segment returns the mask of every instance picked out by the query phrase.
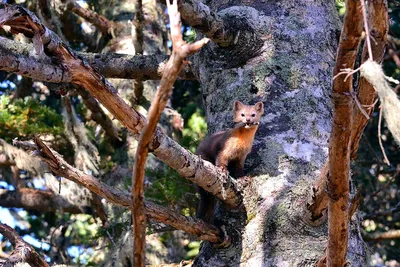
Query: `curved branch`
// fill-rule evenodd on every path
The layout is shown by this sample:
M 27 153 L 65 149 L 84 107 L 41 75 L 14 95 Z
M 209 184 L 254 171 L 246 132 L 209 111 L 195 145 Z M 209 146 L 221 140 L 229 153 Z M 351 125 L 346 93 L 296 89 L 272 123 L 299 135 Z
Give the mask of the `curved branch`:
M 125 192 L 121 191 L 101 182 L 93 176 L 84 173 L 68 164 L 63 158 L 62 156 L 45 145 L 39 138 L 35 138 L 36 145 L 29 142 L 18 141 L 14 142 L 19 146 L 21 146 L 27 149 L 33 149 L 40 152 L 37 153 L 47 164 L 51 171 L 57 176 L 61 176 L 82 186 L 101 197 L 114 204 L 120 206 L 130 209 L 132 209 L 132 203 L 130 195 Z M 199 219 L 184 216 L 167 208 L 160 206 L 149 201 L 145 201 L 145 213 L 149 218 L 172 226 L 177 229 L 185 231 L 196 236 L 200 239 L 209 241 L 215 243 L 221 242 L 223 240 L 220 236 L 220 232 L 218 228 Z
M 35 250 L 34 248 L 27 243 L 19 236 L 17 232 L 6 224 L 0 223 L 0 232 L 5 238 L 9 240 L 12 245 L 14 246 L 14 250 L 8 258 L 4 266 L 13 266 L 18 263 L 23 262 L 27 262 L 30 266 L 45 267 L 49 267 L 46 261 L 43 260 Z

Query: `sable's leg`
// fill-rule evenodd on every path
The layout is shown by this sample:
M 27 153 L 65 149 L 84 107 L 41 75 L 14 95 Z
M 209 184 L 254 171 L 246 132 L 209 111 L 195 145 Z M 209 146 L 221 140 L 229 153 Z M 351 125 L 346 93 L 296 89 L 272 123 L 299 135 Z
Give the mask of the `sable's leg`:
M 228 172 L 228 157 L 226 157 L 222 152 L 217 156 L 215 165 L 220 168 L 223 172 Z
M 242 158 L 239 163 L 238 168 L 237 178 L 239 183 L 241 183 L 244 187 L 248 185 L 249 181 L 249 177 L 245 176 L 244 171 L 244 166 L 245 160 L 247 156 Z
M 244 164 L 245 158 L 243 159 L 241 159 L 236 162 L 238 163 L 235 163 L 235 175 L 237 179 L 245 176 L 244 169 Z

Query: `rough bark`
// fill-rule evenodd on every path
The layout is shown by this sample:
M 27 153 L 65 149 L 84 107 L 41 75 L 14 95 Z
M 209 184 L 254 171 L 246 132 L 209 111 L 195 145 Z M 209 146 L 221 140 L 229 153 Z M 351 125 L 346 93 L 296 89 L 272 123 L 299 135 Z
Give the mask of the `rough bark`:
M 353 123 L 353 116 L 351 116 L 353 104 L 353 99 L 352 76 L 346 80 L 343 76 L 335 79 L 333 83 L 332 95 L 333 109 L 333 119 L 329 150 L 329 174 L 327 184 L 327 191 L 329 197 L 328 206 L 328 233 L 327 258 L 327 266 L 344 266 L 346 262 L 346 258 L 348 243 L 348 224 L 349 220 L 348 215 L 350 163 L 351 134 Z M 363 27 L 363 22 L 361 8 L 361 2 L 349 0 L 346 3 L 346 12 L 342 31 L 339 44 L 337 57 L 333 75 L 336 76 L 344 68 L 354 69 L 355 62 L 359 49 Z
M 130 55 L 113 53 L 103 54 L 85 53 L 81 52 L 76 54 L 107 78 L 139 79 L 146 80 L 160 80 L 164 71 L 165 63 L 169 57 L 165 55 Z M 37 80 L 52 82 L 56 83 L 61 82 L 71 82 L 71 76 L 68 70 L 63 69 L 59 64 L 56 64 L 45 58 L 38 58 L 29 54 L 34 50 L 32 45 L 25 44 L 0 37 L 0 62 L 4 63 L 0 65 L 0 70 L 17 73 L 23 76 L 35 78 Z M 189 66 L 179 74 L 179 79 L 186 79 L 193 80 L 195 78 Z
M 388 18 L 386 0 L 380 1 L 368 1 L 369 19 L 369 24 L 371 28 L 371 34 L 375 40 L 372 44 L 372 51 L 373 57 L 377 62 L 381 62 L 384 54 L 388 30 Z M 313 189 L 313 199 L 309 206 L 309 209 L 313 220 L 321 217 L 323 211 L 327 209 L 328 205 L 328 196 L 325 192 L 326 188 L 327 175 L 329 175 L 328 170 L 323 169 L 320 176 Z M 356 158 L 360 140 L 363 132 L 369 120 L 360 110 L 360 107 L 354 103 L 352 113 L 353 119 L 353 123 L 351 135 L 351 159 L 354 160 Z M 361 76 L 356 93 L 357 98 L 365 111 L 367 115 L 371 115 L 374 109 L 373 105 L 376 98 L 376 93 L 374 88 L 366 81 L 364 77 Z M 367 47 L 365 43 L 362 54 L 362 62 L 368 59 Z M 322 174 L 326 172 L 326 176 Z M 328 164 L 328 161 L 324 164 Z
M 332 74 L 340 25 L 333 2 L 327 1 L 300 1 L 286 0 L 277 2 L 265 1 L 204 1 L 213 11 L 234 21 L 239 21 L 244 18 L 251 22 L 253 32 L 247 35 L 244 29 L 238 38 L 241 43 L 240 49 L 235 45 L 222 49 L 212 45 L 208 46 L 192 59 L 197 74 L 202 85 L 208 125 L 211 133 L 231 126 L 232 114 L 226 107 L 233 105 L 234 99 L 247 103 L 264 102 L 265 114 L 261 121 L 252 151 L 246 162 L 245 173 L 253 177 L 254 187 L 245 189 L 245 195 L 250 196 L 244 198 L 246 214 L 226 210 L 223 205 L 218 207 L 215 220 L 218 225 L 224 225 L 229 233 L 232 233 L 232 246 L 224 249 L 217 249 L 206 243 L 202 247 L 199 257 L 195 261 L 194 266 L 236 266 L 312 266 L 324 254 L 327 238 L 327 225 L 313 226 L 307 219 L 305 204 L 308 194 L 308 190 L 316 179 L 327 157 L 331 120 L 331 108 L 330 97 L 332 85 Z M 350 237 L 348 259 L 354 266 L 365 266 L 365 247 L 360 237 L 356 220 L 350 224 Z M 239 55 L 245 50 L 249 51 L 251 58 L 245 60 Z

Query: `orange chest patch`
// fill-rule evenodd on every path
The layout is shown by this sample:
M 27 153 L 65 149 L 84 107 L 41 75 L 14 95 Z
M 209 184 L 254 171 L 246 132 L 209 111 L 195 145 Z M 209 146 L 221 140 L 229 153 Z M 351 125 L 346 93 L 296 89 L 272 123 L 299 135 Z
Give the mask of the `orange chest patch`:
M 253 129 L 248 129 L 250 130 L 244 129 L 239 129 L 238 131 L 234 131 L 230 137 L 227 140 L 225 144 L 224 148 L 230 151 L 231 153 L 236 154 L 241 154 L 250 152 L 251 148 L 253 144 L 255 133 L 257 129 Z

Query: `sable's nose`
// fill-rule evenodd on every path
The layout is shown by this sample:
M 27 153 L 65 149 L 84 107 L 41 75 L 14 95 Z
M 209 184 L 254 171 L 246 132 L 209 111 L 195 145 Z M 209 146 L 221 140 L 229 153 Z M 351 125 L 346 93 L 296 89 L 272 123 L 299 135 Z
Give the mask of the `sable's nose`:
M 250 118 L 246 118 L 246 121 L 249 122 L 250 122 Z

